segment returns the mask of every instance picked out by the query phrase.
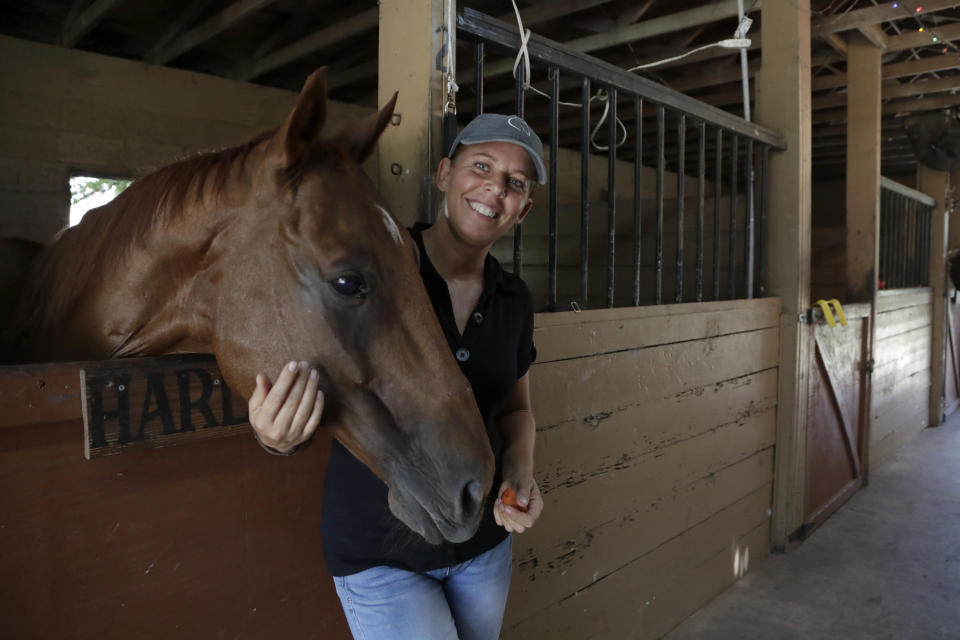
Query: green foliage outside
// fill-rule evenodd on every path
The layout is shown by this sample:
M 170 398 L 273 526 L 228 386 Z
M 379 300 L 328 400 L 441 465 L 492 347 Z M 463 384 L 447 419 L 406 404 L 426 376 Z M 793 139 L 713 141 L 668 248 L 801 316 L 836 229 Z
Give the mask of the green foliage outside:
M 132 180 L 86 177 L 77 177 L 70 180 L 71 192 L 71 204 L 76 205 L 87 199 L 100 194 L 117 196 L 131 184 Z

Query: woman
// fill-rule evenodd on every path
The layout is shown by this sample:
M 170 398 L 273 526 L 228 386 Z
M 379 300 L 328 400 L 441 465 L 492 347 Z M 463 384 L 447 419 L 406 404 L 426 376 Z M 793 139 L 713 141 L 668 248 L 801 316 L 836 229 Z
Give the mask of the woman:
M 446 339 L 473 389 L 496 458 L 496 498 L 471 541 L 433 546 L 408 531 L 388 511 L 386 486 L 335 440 L 325 482 L 323 513 L 323 550 L 354 637 L 369 640 L 391 638 L 493 640 L 499 635 L 510 580 L 512 532 L 521 533 L 534 524 L 544 507 L 533 473 L 534 421 L 530 406 L 528 369 L 535 356 L 530 293 L 521 279 L 503 270 L 489 252 L 493 244 L 530 212 L 532 181 L 545 182 L 541 140 L 520 117 L 484 113 L 469 123 L 454 141 L 448 157 L 441 159 L 434 179 L 443 197 L 435 225 L 416 224 L 410 231 L 420 250 L 421 275 Z M 324 397 L 316 389 L 317 373 L 291 362 L 272 387 L 264 375 L 257 376 L 257 387 L 249 403 L 251 423 L 261 443 L 275 452 L 291 452 L 311 437 L 320 421 Z M 507 505 L 500 498 L 508 488 L 516 492 L 519 509 Z

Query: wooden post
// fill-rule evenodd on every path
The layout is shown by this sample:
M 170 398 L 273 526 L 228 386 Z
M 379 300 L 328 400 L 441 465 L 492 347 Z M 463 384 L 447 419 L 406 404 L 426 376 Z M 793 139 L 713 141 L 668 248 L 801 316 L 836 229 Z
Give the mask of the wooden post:
M 861 469 L 861 478 L 864 485 L 869 482 L 870 463 L 870 426 L 872 422 L 872 371 L 877 319 L 876 298 L 878 287 L 879 248 L 881 136 L 881 49 L 860 33 L 851 31 L 847 48 L 848 60 L 846 211 L 846 303 L 870 302 L 871 309 L 867 341 L 861 417 L 864 439 Z
M 379 189 L 401 223 L 408 225 L 419 219 L 426 219 L 434 207 L 433 172 L 440 158 L 440 122 L 443 103 L 443 76 L 439 66 L 446 37 L 443 25 L 443 0 L 412 2 L 405 0 L 380 0 L 378 83 L 378 104 L 383 105 L 396 91 L 400 93 L 392 125 L 386 129 L 378 144 Z
M 770 155 L 767 191 L 772 215 L 767 237 L 768 255 L 777 257 L 768 263 L 767 292 L 781 298 L 778 410 L 771 543 L 775 549 L 785 550 L 790 534 L 803 525 L 805 501 L 806 425 L 812 326 L 798 322 L 798 316 L 810 307 L 811 200 L 812 195 L 811 160 L 810 0 L 764 2 L 762 10 L 762 34 L 763 66 L 757 78 L 757 121 L 780 132 L 786 140 L 787 151 Z
M 946 298 L 948 291 L 946 279 L 946 264 L 950 178 L 948 173 L 931 169 L 921 164 L 918 171 L 918 189 L 936 200 L 936 204 L 931 213 L 931 234 L 929 276 L 929 283 L 933 293 L 932 316 L 931 365 L 929 411 L 929 426 L 940 425 L 944 418 L 944 387 L 946 356 Z
M 881 124 L 881 50 L 858 32 L 850 32 L 848 43 L 847 155 L 846 195 L 846 277 L 847 303 L 872 302 L 877 286 L 877 270 L 879 243 Z

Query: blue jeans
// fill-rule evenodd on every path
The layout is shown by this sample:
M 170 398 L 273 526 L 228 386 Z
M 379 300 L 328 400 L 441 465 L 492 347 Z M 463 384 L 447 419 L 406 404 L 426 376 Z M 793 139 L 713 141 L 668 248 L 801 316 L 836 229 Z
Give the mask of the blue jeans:
M 501 543 L 484 554 L 455 566 L 419 573 L 388 567 L 376 567 L 351 575 L 334 578 L 336 589 L 355 640 L 497 640 L 500 631 L 512 572 L 512 535 Z

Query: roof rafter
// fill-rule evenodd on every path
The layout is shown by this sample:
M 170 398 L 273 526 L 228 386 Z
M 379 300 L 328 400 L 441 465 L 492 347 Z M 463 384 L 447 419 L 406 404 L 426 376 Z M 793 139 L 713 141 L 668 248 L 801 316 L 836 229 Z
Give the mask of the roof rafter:
M 109 10 L 124 0 L 96 0 L 84 8 L 85 0 L 76 0 L 72 6 L 62 27 L 62 44 L 67 47 L 73 47 L 102 20 Z
M 157 64 L 165 64 L 218 35 L 249 15 L 277 1 L 275 0 L 238 0 L 199 25 L 188 31 L 164 48 L 154 54 L 153 62 Z
M 379 18 L 379 8 L 375 7 L 354 15 L 338 23 L 315 32 L 289 45 L 267 55 L 254 63 L 247 69 L 240 72 L 239 80 L 248 81 L 300 58 L 343 41 L 353 36 L 377 27 Z

